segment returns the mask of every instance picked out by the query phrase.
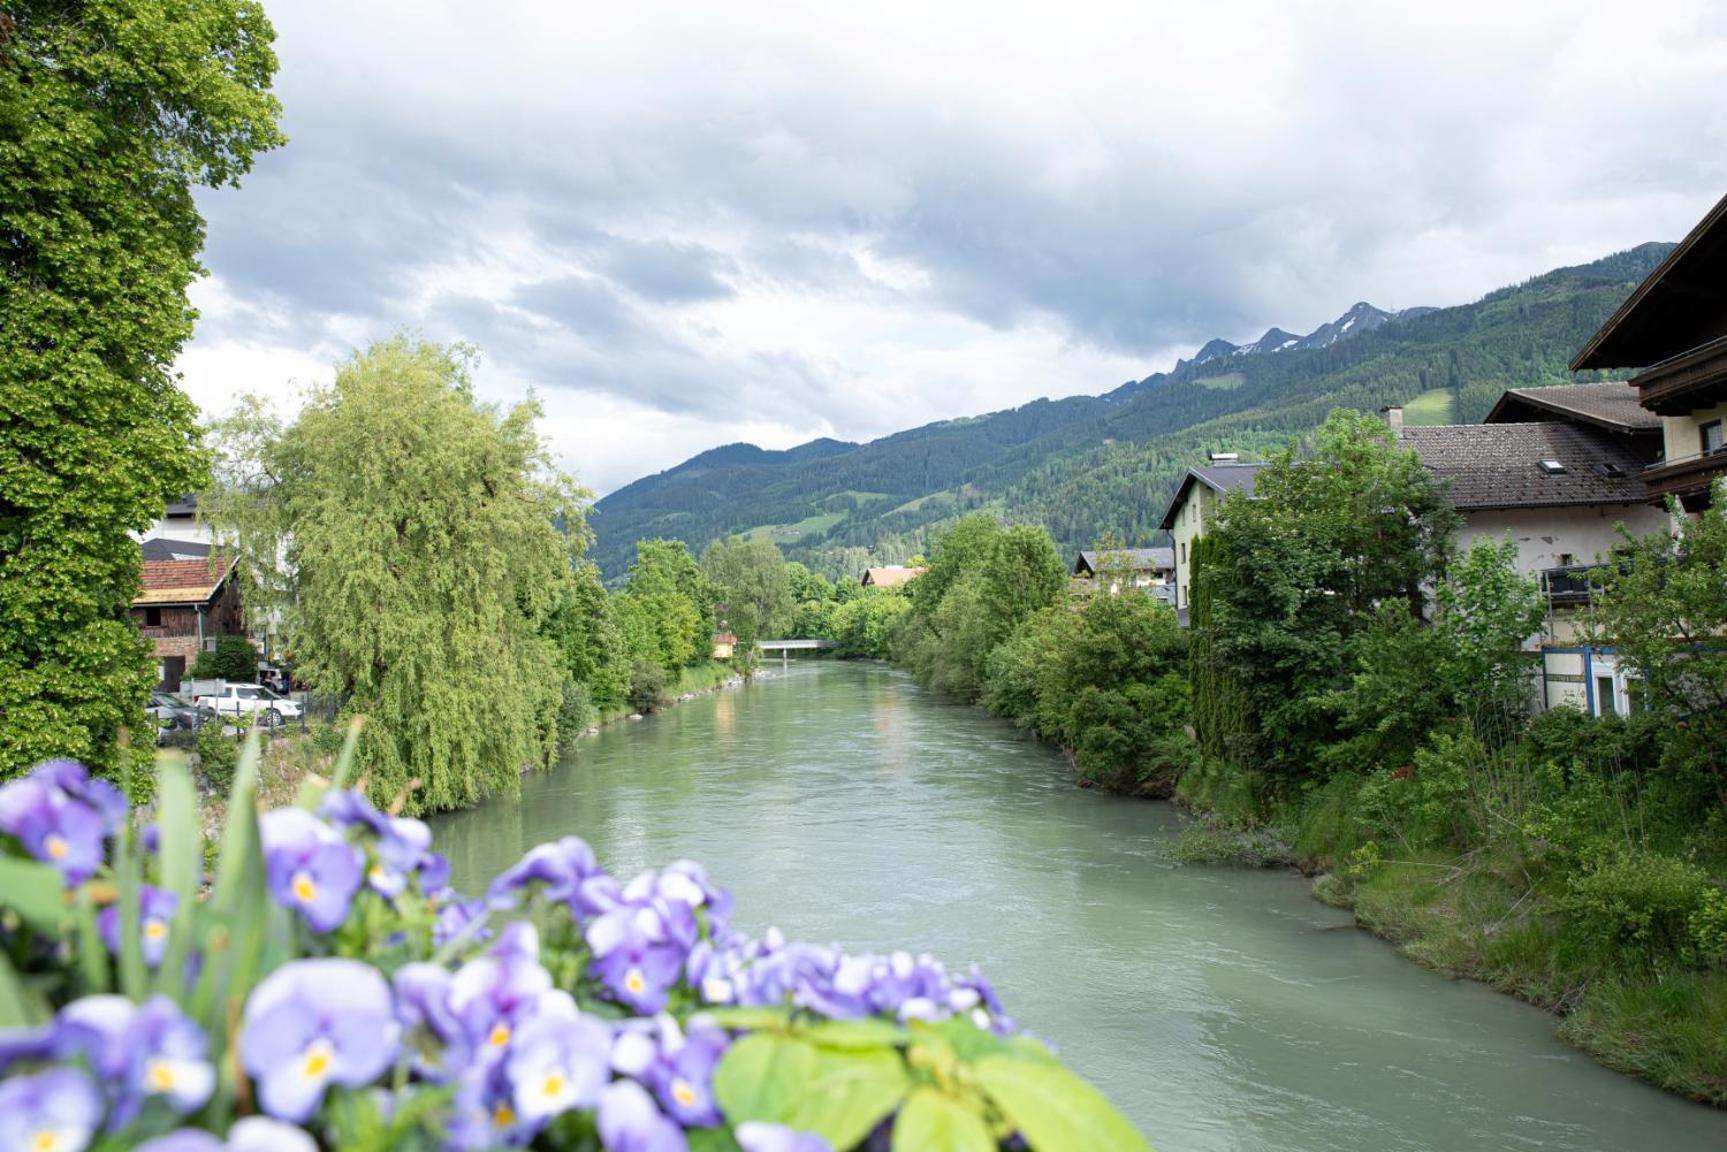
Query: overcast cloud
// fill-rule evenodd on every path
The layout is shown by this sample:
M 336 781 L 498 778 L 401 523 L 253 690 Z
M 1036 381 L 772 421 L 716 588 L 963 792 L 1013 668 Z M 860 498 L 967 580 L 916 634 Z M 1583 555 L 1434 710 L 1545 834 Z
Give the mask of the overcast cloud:
M 1505 283 L 1652 239 L 1677 239 L 1727 188 L 1727 6 L 1708 2 L 1245 4 L 712 4 L 265 0 L 277 28 L 288 147 L 261 159 L 241 190 L 205 194 L 210 277 L 194 290 L 204 318 L 181 363 L 189 390 L 214 415 L 239 393 L 323 378 L 348 350 L 402 327 L 482 347 L 481 391 L 506 402 L 534 390 L 548 413 L 544 428 L 565 464 L 602 492 L 729 440 L 782 448 L 821 435 L 864 440 L 919 423 L 1013 406 L 1039 396 L 1101 391 L 1167 366 L 1211 337 L 1252 338 L 1272 324 L 1303 333 L 1364 298 L 1382 307 L 1459 303 Z

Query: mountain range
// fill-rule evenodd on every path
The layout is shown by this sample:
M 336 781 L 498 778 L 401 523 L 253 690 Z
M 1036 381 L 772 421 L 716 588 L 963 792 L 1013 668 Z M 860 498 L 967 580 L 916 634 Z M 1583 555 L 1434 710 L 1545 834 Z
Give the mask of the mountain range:
M 921 550 L 932 527 L 973 510 L 992 510 L 1008 519 L 1043 523 L 1066 550 L 1090 546 L 1109 533 L 1131 547 L 1159 542 L 1161 515 L 1185 468 L 1215 449 L 1261 456 L 1322 421 L 1330 408 L 1404 405 L 1410 424 L 1478 421 L 1506 388 L 1568 382 L 1568 359 L 1672 246 L 1651 243 L 1586 264 L 1556 270 L 1458 306 L 1384 311 L 1364 302 L 1302 337 L 1274 327 L 1248 345 L 1213 339 L 1175 367 L 1097 394 L 1038 400 L 1014 409 L 931 424 L 861 444 L 823 438 L 782 451 L 738 443 L 715 448 L 607 495 L 595 506 L 593 557 L 609 580 L 624 574 L 639 538 L 676 537 L 696 549 L 727 535 L 766 535 L 788 555 L 832 576 L 854 576 L 868 564 L 901 561 Z

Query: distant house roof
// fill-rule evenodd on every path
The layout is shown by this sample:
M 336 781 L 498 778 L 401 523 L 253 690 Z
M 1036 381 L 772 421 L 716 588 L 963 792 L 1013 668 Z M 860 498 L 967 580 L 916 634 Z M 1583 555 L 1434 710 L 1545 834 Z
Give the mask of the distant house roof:
M 903 585 L 924 573 L 926 569 L 922 567 L 888 566 L 867 568 L 861 579 L 861 585 L 868 587 L 895 587 Z
M 1404 427 L 1399 442 L 1415 451 L 1425 468 L 1449 483 L 1449 497 L 1459 511 L 1542 507 L 1641 504 L 1648 499 L 1641 475 L 1645 461 L 1621 439 L 1591 425 L 1559 421 L 1529 423 Z
M 1651 366 L 1727 337 L 1727 200 L 1724 196 L 1643 281 L 1586 344 L 1570 364 L 1571 370 L 1640 368 Z
M 1267 466 L 1263 463 L 1224 463 L 1189 467 L 1161 522 L 1161 527 L 1166 530 L 1172 529 L 1181 508 L 1186 502 L 1195 484 L 1201 484 L 1221 495 L 1240 490 L 1253 491 L 1259 471 Z
M 150 561 L 182 560 L 207 558 L 211 552 L 211 546 L 207 543 L 160 538 L 154 538 L 143 541 L 142 547 L 143 560 Z
M 212 600 L 233 571 L 235 559 L 228 557 L 218 559 L 214 564 L 208 559 L 170 560 L 147 560 L 143 563 L 140 590 L 132 602 L 133 607 L 196 604 L 205 604 Z
M 1551 386 L 1512 389 L 1505 392 L 1483 422 L 1488 424 L 1525 423 L 1559 419 L 1577 420 L 1621 433 L 1659 436 L 1662 430 L 1661 417 L 1640 406 L 1638 388 L 1625 381 L 1602 381 Z
M 169 501 L 165 511 L 165 518 L 189 518 L 195 516 L 197 508 L 197 499 L 196 494 L 188 494 Z
M 1109 550 L 1081 550 L 1072 569 L 1074 575 L 1094 575 L 1103 556 L 1121 557 L 1131 571 L 1142 572 L 1172 571 L 1175 564 L 1174 549 L 1167 547 Z

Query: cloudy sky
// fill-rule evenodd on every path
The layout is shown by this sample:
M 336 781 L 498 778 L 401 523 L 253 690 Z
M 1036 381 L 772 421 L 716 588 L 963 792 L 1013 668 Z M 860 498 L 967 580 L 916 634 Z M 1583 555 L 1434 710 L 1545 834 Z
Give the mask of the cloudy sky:
M 1303 333 L 1363 298 L 1383 307 L 1458 303 L 1505 283 L 1652 239 L 1677 239 L 1727 187 L 1727 4 L 1678 2 L 1260 3 L 858 4 L 384 0 L 265 0 L 277 28 L 288 147 L 262 158 L 241 190 L 205 194 L 210 277 L 194 290 L 204 318 L 181 363 L 188 389 L 214 415 L 245 390 L 290 397 L 355 347 L 404 327 L 482 347 L 481 391 L 506 403 L 534 391 L 547 411 L 544 429 L 565 465 L 602 492 L 726 441 L 785 447 L 824 434 L 853 440 L 1054 395 L 1099 391 L 1169 366 L 1212 336 L 1249 339 L 1273 324 Z

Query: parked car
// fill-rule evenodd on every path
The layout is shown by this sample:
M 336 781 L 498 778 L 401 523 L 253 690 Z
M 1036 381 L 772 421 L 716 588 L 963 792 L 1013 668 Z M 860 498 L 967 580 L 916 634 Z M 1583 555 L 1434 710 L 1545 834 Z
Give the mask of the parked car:
M 194 698 L 194 704 L 211 707 L 221 717 L 250 718 L 256 717 L 267 726 L 274 726 L 301 716 L 301 707 L 298 702 L 255 683 L 224 683 L 218 691 L 202 694 Z
M 164 733 L 174 730 L 193 730 L 207 720 L 216 718 L 214 710 L 207 707 L 198 707 L 165 692 L 152 691 L 147 710 L 156 721 L 159 737 Z

